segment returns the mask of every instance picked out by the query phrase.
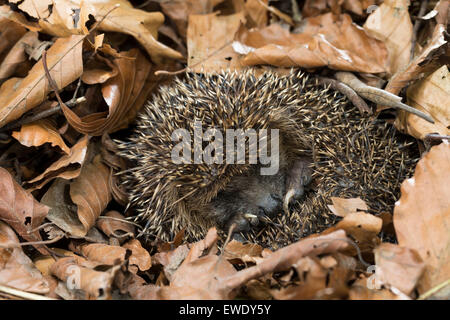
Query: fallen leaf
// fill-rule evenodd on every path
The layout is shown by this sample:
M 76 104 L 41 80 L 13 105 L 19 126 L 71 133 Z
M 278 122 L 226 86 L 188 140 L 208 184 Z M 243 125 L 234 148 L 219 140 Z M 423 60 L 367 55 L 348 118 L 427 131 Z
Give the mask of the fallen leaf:
M 223 252 L 223 256 L 227 259 L 232 263 L 256 263 L 262 259 L 262 255 L 263 248 L 257 244 L 249 243 L 245 244 L 239 241 L 233 240 L 228 243 Z
M 29 292 L 44 294 L 49 292 L 49 285 L 40 272 L 36 268 L 29 257 L 25 254 L 19 244 L 19 240 L 13 230 L 8 225 L 1 221 L 0 222 L 0 284 Z
M 133 239 L 122 245 L 122 247 L 131 250 L 132 254 L 129 258 L 129 270 L 134 273 L 137 273 L 138 270 L 143 271 L 149 270 L 152 264 L 150 255 L 148 251 L 142 247 L 141 243 L 138 239 Z
M 389 243 L 383 243 L 374 250 L 376 266 L 375 273 L 377 278 L 381 280 L 383 284 L 392 286 L 398 289 L 407 295 L 410 295 L 415 287 L 424 270 L 425 265 L 418 253 L 413 249 L 405 248 Z
M 45 205 L 38 202 L 32 195 L 21 187 L 14 179 L 6 169 L 0 167 L 0 219 L 9 224 L 20 236 L 29 241 L 34 241 L 41 240 L 41 237 L 38 231 L 30 233 L 28 232 L 40 226 L 47 215 L 49 208 Z M 41 248 L 44 250 L 41 246 L 37 245 L 37 249 Z
M 367 205 L 363 199 L 359 198 L 355 198 L 347 199 L 334 197 L 330 197 L 333 203 L 333 205 L 328 205 L 333 214 L 342 217 L 344 217 L 349 214 L 357 212 L 359 210 L 363 211 L 367 211 L 368 209 Z
M 194 72 L 210 72 L 219 71 L 223 69 L 240 69 L 241 65 L 239 59 L 239 55 L 233 50 L 232 45 L 233 39 L 241 24 L 245 21 L 243 12 L 227 16 L 219 16 L 215 13 L 202 15 L 190 15 L 187 33 L 188 61 L 188 69 Z
M 450 109 L 447 104 L 450 100 L 450 74 L 446 65 L 443 66 L 427 77 L 415 83 L 408 88 L 407 93 L 407 103 L 411 106 L 430 115 L 434 119 L 435 123 L 433 124 L 415 115 L 405 112 L 399 113 L 395 123 L 396 127 L 403 132 L 405 132 L 419 139 L 424 139 L 428 133 L 437 133 L 441 135 L 450 135 Z
M 450 172 L 450 146 L 447 142 L 433 147 L 418 163 L 413 177 L 403 182 L 401 186 L 401 196 L 394 209 L 394 224 L 399 245 L 406 248 L 415 249 L 425 263 L 425 269 L 423 277 L 419 280 L 418 291 L 423 293 L 449 279 L 450 273 L 450 231 L 450 190 L 448 180 L 448 172 Z
M 349 293 L 349 299 L 352 300 L 411 300 L 407 296 L 395 294 L 388 289 L 372 289 L 368 288 L 368 284 L 367 284 L 370 279 L 365 277 L 357 280 L 352 286 Z
M 410 0 L 386 0 L 368 17 L 364 25 L 364 29 L 373 37 L 385 43 L 389 53 L 389 63 L 388 70 L 391 75 L 405 68 L 410 63 L 413 27 L 411 21 L 408 10 Z
M 45 120 L 40 120 L 30 124 L 26 124 L 22 125 L 20 131 L 16 131 L 11 134 L 16 139 L 22 144 L 28 147 L 35 146 L 40 146 L 46 143 L 50 143 L 53 147 L 58 146 L 61 150 L 67 154 L 71 154 L 71 149 L 67 146 L 57 130 L 49 121 Z
M 43 68 L 42 60 L 39 60 L 30 71 L 27 77 L 23 78 L 12 78 L 6 81 L 0 88 L 0 127 L 20 117 L 26 112 L 37 106 L 46 99 L 47 95 L 51 90 Z M 81 75 L 83 70 L 82 55 L 82 47 L 84 36 L 73 36 L 66 38 L 58 38 L 47 52 L 47 62 L 50 73 L 59 88 L 63 88 L 75 80 Z
M 134 225 L 126 222 L 125 217 L 116 211 L 109 211 L 101 216 L 99 218 L 96 223 L 96 226 L 104 233 L 108 236 L 112 236 L 120 238 L 126 235 L 135 235 L 135 229 Z
M 246 46 L 249 53 L 243 58 L 242 63 L 247 66 L 251 65 L 268 64 L 280 67 L 292 67 L 315 68 L 323 66 L 338 70 L 355 71 L 371 73 L 383 72 L 386 70 L 387 52 L 383 43 L 369 36 L 351 21 L 350 15 L 342 15 L 338 18 L 330 14 L 320 16 L 308 19 L 301 33 L 292 33 L 275 24 L 259 30 L 251 30 L 247 32 L 241 32 L 236 39 Z

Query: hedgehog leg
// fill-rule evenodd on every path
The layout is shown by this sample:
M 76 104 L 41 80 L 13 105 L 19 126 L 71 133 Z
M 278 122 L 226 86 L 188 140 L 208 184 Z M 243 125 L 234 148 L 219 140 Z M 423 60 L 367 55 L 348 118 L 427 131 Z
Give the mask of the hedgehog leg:
M 286 176 L 286 193 L 284 196 L 283 205 L 283 209 L 286 214 L 289 214 L 288 207 L 290 202 L 300 199 L 304 192 L 304 187 L 308 185 L 311 181 L 312 172 L 311 165 L 312 161 L 306 157 L 296 159 L 293 164 L 287 171 Z

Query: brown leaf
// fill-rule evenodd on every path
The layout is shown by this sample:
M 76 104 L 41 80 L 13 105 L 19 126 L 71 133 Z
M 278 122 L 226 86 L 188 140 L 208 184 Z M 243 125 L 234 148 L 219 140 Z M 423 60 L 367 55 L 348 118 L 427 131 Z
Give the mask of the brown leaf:
M 192 15 L 207 14 L 212 13 L 215 6 L 225 0 L 187 0 L 183 1 L 171 0 L 160 2 L 163 13 L 167 15 L 175 24 L 181 37 L 185 39 L 187 34 L 188 21 L 188 17 Z
M 393 74 L 405 68 L 410 63 L 411 49 L 411 43 L 413 28 L 408 10 L 410 0 L 386 0 L 369 16 L 364 25 L 364 29 L 372 36 L 385 43 L 389 53 L 389 65 L 387 69 L 389 73 Z
M 262 255 L 263 248 L 257 244 L 249 243 L 245 244 L 239 241 L 231 240 L 224 249 L 223 255 L 227 259 L 232 263 L 256 263 L 262 260 Z
M 0 29 L 2 32 L 0 35 L 0 62 L 4 59 L 6 55 L 11 49 L 27 31 L 24 27 L 17 23 L 8 19 L 8 18 L 3 15 L 3 10 L 5 6 L 0 6 Z
M 49 292 L 49 285 L 40 272 L 36 268 L 28 256 L 25 254 L 20 246 L 17 247 L 19 240 L 13 230 L 6 224 L 0 221 L 0 284 L 29 292 L 44 294 Z
M 38 43 L 41 43 L 38 39 L 38 34 L 35 32 L 29 31 L 21 37 L 9 51 L 5 58 L 0 60 L 1 61 L 0 68 L 0 82 L 5 79 L 9 78 L 19 66 L 23 63 L 27 61 L 27 57 L 25 53 L 27 47 L 32 47 Z
M 88 260 L 98 262 L 105 265 L 116 265 L 121 263 L 125 261 L 126 255 L 126 249 L 122 247 L 118 246 L 114 246 L 105 244 L 94 243 L 90 244 L 81 245 L 78 252 L 88 259 Z M 78 249 L 78 247 L 75 248 Z
M 6 169 L 0 167 L 0 219 L 7 223 L 22 237 L 27 240 L 32 241 L 42 240 L 41 239 L 39 232 L 28 233 L 29 231 L 39 227 L 47 215 L 49 208 L 35 200 L 33 196 L 18 184 Z
M 415 287 L 424 270 L 425 265 L 421 258 L 415 250 L 402 247 L 389 243 L 383 243 L 375 249 L 376 275 L 383 283 L 394 287 L 406 294 L 410 295 Z
M 38 105 L 46 99 L 47 94 L 51 91 L 43 67 L 42 60 L 39 60 L 30 71 L 27 77 L 23 78 L 12 78 L 5 82 L 0 88 L 0 127 L 1 127 L 13 120 L 17 119 L 25 113 Z M 47 56 L 47 62 L 50 73 L 59 88 L 63 88 L 78 78 L 81 74 L 83 70 L 82 55 L 82 47 L 84 36 L 73 36 L 66 38 L 59 38 L 48 51 Z
M 417 250 L 425 264 L 425 272 L 419 283 L 418 289 L 421 294 L 449 279 L 450 273 L 450 235 L 448 222 L 450 221 L 450 189 L 448 181 L 448 172 L 450 172 L 450 145 L 446 142 L 432 148 L 417 164 L 413 178 L 404 181 L 401 186 L 401 197 L 394 209 L 394 226 L 397 234 L 397 238 L 400 246 Z
M 124 248 L 131 250 L 132 254 L 129 258 L 129 263 L 130 265 L 129 270 L 134 273 L 137 273 L 138 269 L 141 271 L 149 270 L 152 264 L 150 255 L 148 251 L 142 247 L 140 241 L 136 239 L 133 239 L 121 246 Z
M 46 184 L 56 178 L 71 179 L 75 178 L 79 176 L 81 171 L 81 167 L 85 161 L 88 148 L 89 136 L 84 136 L 71 148 L 69 153 L 63 156 L 59 159 L 50 165 L 43 173 L 38 176 L 27 182 L 26 187 L 31 191 L 42 188 Z
M 74 257 L 66 257 L 58 260 L 51 266 L 50 270 L 52 274 L 64 282 L 69 289 L 80 289 L 86 292 L 91 297 L 97 299 L 106 299 L 111 297 L 111 291 L 115 273 L 118 271 L 119 266 L 114 267 L 107 271 L 103 272 L 93 270 L 79 264 Z
M 102 86 L 102 94 L 105 101 L 109 108 L 109 113 L 103 112 L 93 113 L 83 117 L 79 117 L 74 111 L 65 106 L 61 107 L 69 123 L 79 132 L 91 135 L 101 135 L 105 133 L 114 132 L 127 126 L 129 122 L 133 120 L 137 112 L 144 103 L 151 88 L 152 84 L 148 82 L 151 65 L 141 52 L 137 49 L 133 49 L 128 52 L 122 52 L 122 57 L 113 59 L 114 68 L 118 70 L 117 75 L 106 80 Z
M 437 133 L 443 135 L 450 135 L 450 109 L 447 104 L 450 100 L 450 74 L 446 65 L 443 66 L 427 77 L 410 86 L 407 91 L 408 104 L 417 109 L 431 115 L 435 122 L 433 124 L 415 115 L 409 113 L 403 112 L 398 115 L 395 124 L 398 129 L 411 135 L 419 139 L 424 139 L 428 133 Z
M 367 211 L 368 209 L 367 205 L 363 199 L 359 198 L 355 198 L 347 199 L 334 197 L 330 197 L 333 203 L 333 205 L 328 205 L 333 214 L 338 215 L 336 216 L 344 217 L 349 214 L 357 212 L 359 210 L 363 211 Z
M 57 146 L 63 151 L 67 154 L 71 154 L 71 149 L 67 146 L 57 130 L 51 123 L 50 121 L 44 120 L 40 120 L 30 124 L 26 124 L 22 125 L 21 130 L 13 132 L 12 136 L 16 139 L 22 144 L 29 147 L 34 146 L 40 146 L 46 143 L 50 143 L 53 147 Z
M 109 211 L 106 213 L 97 220 L 96 225 L 100 230 L 108 236 L 113 236 L 119 238 L 125 235 L 134 235 L 135 231 L 135 227 L 131 224 L 126 222 L 125 217 L 116 211 Z M 124 221 L 118 221 L 122 219 Z
M 349 293 L 349 299 L 352 300 L 408 300 L 408 296 L 395 294 L 387 289 L 368 289 L 368 281 L 370 281 L 370 278 L 363 278 L 357 280 L 352 286 Z
M 332 69 L 373 73 L 384 72 L 385 70 L 387 56 L 384 44 L 370 37 L 362 30 L 356 26 L 348 15 L 341 15 L 339 18 L 330 14 L 320 16 L 308 19 L 301 33 L 294 34 L 274 24 L 260 30 L 251 30 L 240 34 L 238 40 L 247 46 L 249 52 L 242 61 L 244 65 L 270 64 L 281 67 L 294 67 L 315 68 L 323 66 L 327 66 Z
M 189 22 L 187 34 L 188 60 L 188 66 L 191 71 L 196 72 L 206 72 L 219 71 L 223 69 L 240 69 L 241 65 L 239 55 L 233 50 L 232 45 L 233 39 L 241 24 L 245 21 L 244 14 L 242 12 L 227 16 L 219 16 L 215 13 L 202 15 L 193 15 L 189 16 Z

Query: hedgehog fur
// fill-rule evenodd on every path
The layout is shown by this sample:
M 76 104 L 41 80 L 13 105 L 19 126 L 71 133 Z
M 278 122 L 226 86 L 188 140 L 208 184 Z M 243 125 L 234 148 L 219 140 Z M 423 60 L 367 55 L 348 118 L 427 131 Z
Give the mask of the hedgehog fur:
M 205 164 L 175 164 L 171 158 L 171 151 L 177 142 L 172 141 L 172 134 L 175 129 L 183 128 L 192 133 L 194 129 L 194 119 L 200 119 L 204 128 L 213 127 L 219 130 L 244 128 L 261 129 L 279 129 L 280 138 L 289 159 L 306 155 L 312 159 L 312 184 L 303 197 L 290 206 L 289 214 L 279 213 L 269 222 L 247 234 L 246 238 L 269 247 L 278 247 L 291 243 L 306 235 L 322 230 L 337 221 L 328 208 L 332 197 L 361 197 L 366 202 L 373 213 L 389 212 L 397 198 L 401 181 L 411 173 L 417 158 L 411 150 L 410 144 L 397 134 L 394 128 L 383 121 L 363 117 L 355 107 L 341 93 L 320 85 L 314 77 L 302 72 L 292 72 L 288 75 L 280 75 L 274 72 L 265 72 L 259 76 L 252 68 L 242 72 L 223 71 L 217 74 L 187 74 L 185 78 L 175 80 L 173 84 L 161 88 L 140 113 L 132 135 L 125 141 L 119 141 L 120 155 L 129 160 L 131 164 L 130 168 L 120 174 L 129 195 L 130 205 L 137 220 L 143 222 L 146 234 L 162 240 L 170 240 L 183 228 L 188 239 L 195 240 L 203 237 L 208 228 L 217 224 L 208 214 L 208 205 L 229 184 L 233 177 L 249 175 L 255 165 Z

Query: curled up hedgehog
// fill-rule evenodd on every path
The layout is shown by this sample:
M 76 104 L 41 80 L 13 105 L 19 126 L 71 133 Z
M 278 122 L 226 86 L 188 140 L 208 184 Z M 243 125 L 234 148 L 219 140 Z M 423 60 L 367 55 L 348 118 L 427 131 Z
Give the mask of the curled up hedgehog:
M 120 174 L 127 191 L 132 211 L 145 226 L 145 234 L 159 239 L 170 240 L 183 228 L 189 240 L 202 239 L 209 227 L 215 226 L 226 232 L 232 227 L 235 235 L 272 247 L 285 245 L 311 233 L 320 231 L 336 221 L 328 208 L 332 197 L 362 197 L 373 213 L 390 212 L 399 194 L 399 185 L 412 171 L 417 159 L 409 143 L 384 121 L 364 117 L 341 93 L 319 84 L 316 78 L 303 72 L 292 72 L 288 75 L 266 72 L 259 75 L 251 69 L 243 72 L 223 72 L 216 74 L 187 74 L 185 78 L 175 80 L 172 85 L 163 87 L 148 103 L 138 117 L 133 133 L 127 140 L 119 142 L 120 154 L 129 160 L 130 167 Z

